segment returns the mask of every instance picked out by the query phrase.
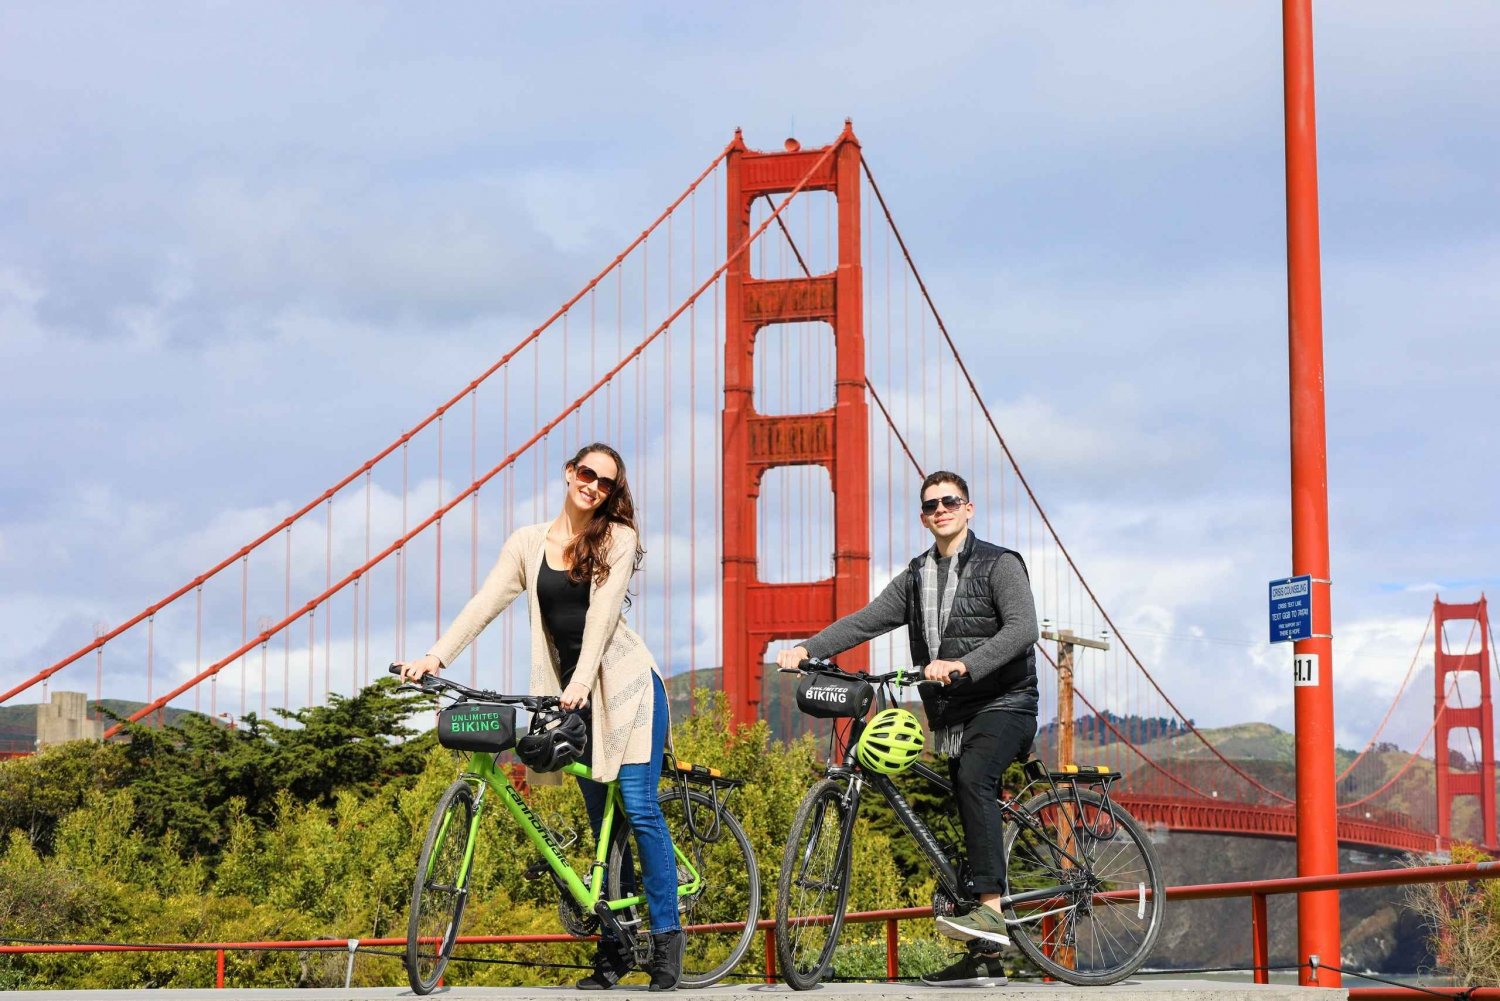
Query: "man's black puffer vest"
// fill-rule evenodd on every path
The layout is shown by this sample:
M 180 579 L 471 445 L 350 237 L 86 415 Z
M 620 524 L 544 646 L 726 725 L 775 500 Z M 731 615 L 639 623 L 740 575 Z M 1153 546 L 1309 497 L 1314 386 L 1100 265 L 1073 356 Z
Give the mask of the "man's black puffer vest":
M 920 668 L 935 659 L 957 660 L 1000 632 L 1003 623 L 990 588 L 990 577 L 996 561 L 1008 553 L 1021 562 L 1024 571 L 1024 559 L 1016 551 L 981 541 L 971 532 L 949 572 L 960 575 L 950 614 L 935 658 L 928 649 L 923 622 L 921 569 L 926 557 L 926 551 L 911 561 L 908 567 L 907 609 L 906 614 L 912 663 Z M 1028 646 L 1027 651 L 980 680 L 965 683 L 948 690 L 925 685 L 920 690 L 932 727 L 965 721 L 1005 692 L 1035 685 L 1035 646 Z

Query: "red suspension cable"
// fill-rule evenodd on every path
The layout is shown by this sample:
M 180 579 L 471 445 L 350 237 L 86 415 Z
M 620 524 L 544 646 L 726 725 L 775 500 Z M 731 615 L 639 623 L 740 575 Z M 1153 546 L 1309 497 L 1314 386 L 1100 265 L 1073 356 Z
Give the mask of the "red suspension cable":
M 773 219 L 767 219 L 682 303 L 610 370 L 555 417 L 536 431 L 519 447 L 488 472 L 376 555 L 373 560 L 357 568 L 332 587 L 308 602 L 294 614 L 288 614 L 253 642 L 260 642 L 279 632 L 349 585 L 372 567 L 394 553 L 398 553 L 414 538 L 528 451 L 643 353 L 649 345 L 683 313 L 726 271 L 769 226 Z M 159 709 L 176 696 L 217 673 L 245 651 L 236 650 L 160 698 L 154 700 L 129 718 L 132 723 Z M 779 215 L 837 148 L 831 145 L 779 205 L 775 213 Z M 119 731 L 120 724 L 104 732 L 106 739 Z
M 1138 657 L 1097 598 L 1055 530 L 1000 432 L 971 375 L 963 361 L 918 271 L 902 236 L 865 159 L 861 156 L 861 165 L 882 208 L 888 224 L 900 247 L 909 269 L 930 309 L 941 334 L 978 403 L 997 441 L 1059 551 L 1130 657 L 1168 706 L 1207 749 L 1227 767 L 1258 789 L 1285 802 L 1292 802 L 1291 798 L 1265 786 L 1223 755 L 1195 726 L 1160 686 Z

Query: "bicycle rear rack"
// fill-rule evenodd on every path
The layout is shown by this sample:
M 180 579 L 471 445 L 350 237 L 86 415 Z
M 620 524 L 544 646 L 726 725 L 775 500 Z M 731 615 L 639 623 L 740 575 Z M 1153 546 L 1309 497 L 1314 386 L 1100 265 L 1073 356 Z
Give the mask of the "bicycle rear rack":
M 663 777 L 678 783 L 683 795 L 689 831 L 695 839 L 707 844 L 717 843 L 723 834 L 721 820 L 729 797 L 733 791 L 743 785 L 743 780 L 725 777 L 719 770 L 705 765 L 681 761 L 669 752 L 663 758 Z M 712 810 L 712 819 L 706 830 L 700 829 L 691 798 L 687 793 L 689 784 L 707 788 Z

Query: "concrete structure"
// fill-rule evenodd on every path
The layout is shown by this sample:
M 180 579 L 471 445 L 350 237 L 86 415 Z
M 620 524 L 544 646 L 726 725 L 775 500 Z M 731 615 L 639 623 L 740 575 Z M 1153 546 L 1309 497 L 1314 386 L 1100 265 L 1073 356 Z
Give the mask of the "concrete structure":
M 89 717 L 87 696 L 80 692 L 54 692 L 51 696 L 51 702 L 37 705 L 37 747 L 40 749 L 78 739 L 99 739 L 102 733 L 102 723 Z

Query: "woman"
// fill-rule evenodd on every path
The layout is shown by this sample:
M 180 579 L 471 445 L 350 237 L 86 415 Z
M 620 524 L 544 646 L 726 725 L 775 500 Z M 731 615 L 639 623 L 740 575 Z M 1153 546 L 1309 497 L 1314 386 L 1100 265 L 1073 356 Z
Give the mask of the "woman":
M 594 832 L 598 836 L 606 799 L 605 783 L 618 777 L 624 806 L 641 858 L 652 932 L 651 991 L 674 989 L 680 979 L 684 945 L 677 907 L 677 873 L 672 843 L 656 796 L 669 721 L 666 694 L 655 662 L 641 640 L 624 622 L 622 612 L 629 582 L 642 557 L 623 460 L 613 448 L 596 442 L 581 449 L 563 466 L 567 491 L 561 512 L 554 521 L 518 529 L 508 540 L 484 584 L 425 657 L 400 665 L 403 678 L 414 680 L 452 664 L 460 652 L 523 591 L 529 592 L 532 639 L 530 694 L 559 696 L 564 709 L 579 710 L 592 705 L 589 746 L 594 781 L 579 780 Z M 578 989 L 595 990 L 612 988 L 633 966 L 631 958 L 616 939 L 600 937 L 591 975 L 577 982 Z

